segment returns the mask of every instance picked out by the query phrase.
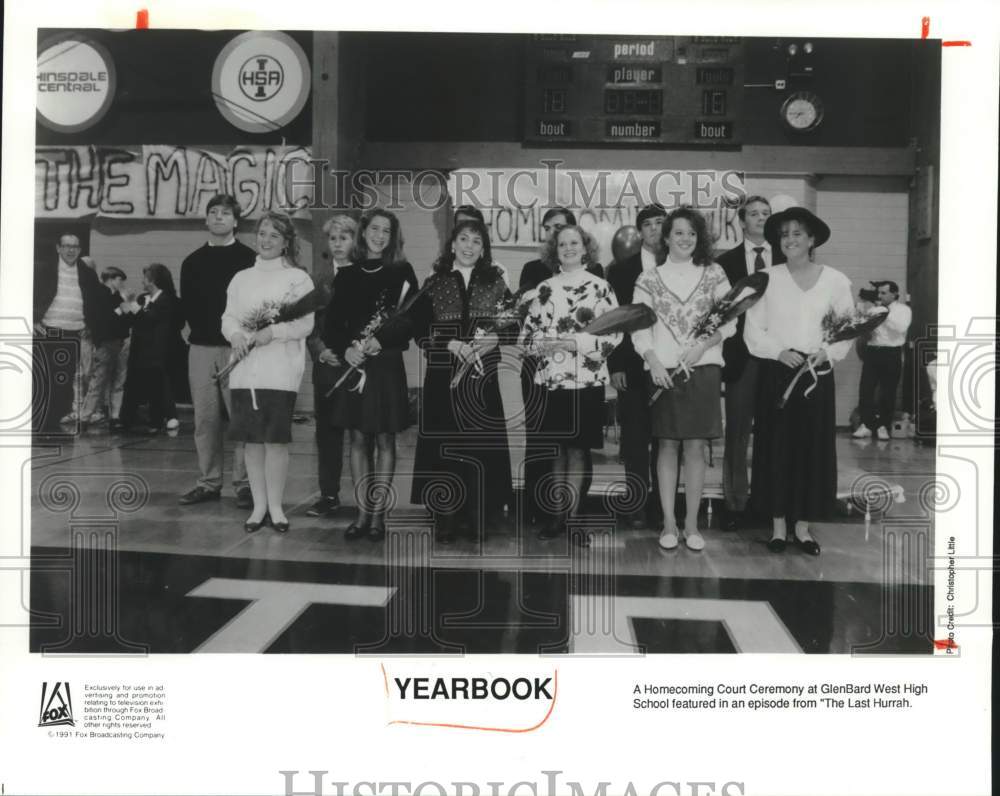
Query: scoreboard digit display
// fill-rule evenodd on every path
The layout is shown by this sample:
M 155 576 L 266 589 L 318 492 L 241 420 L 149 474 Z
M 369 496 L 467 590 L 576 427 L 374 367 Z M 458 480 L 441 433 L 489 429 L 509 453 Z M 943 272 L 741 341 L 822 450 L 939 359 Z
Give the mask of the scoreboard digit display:
M 613 143 L 736 146 L 742 143 L 740 120 L 743 106 L 744 58 L 742 39 L 738 37 L 644 37 L 536 35 L 526 44 L 525 121 L 525 143 Z

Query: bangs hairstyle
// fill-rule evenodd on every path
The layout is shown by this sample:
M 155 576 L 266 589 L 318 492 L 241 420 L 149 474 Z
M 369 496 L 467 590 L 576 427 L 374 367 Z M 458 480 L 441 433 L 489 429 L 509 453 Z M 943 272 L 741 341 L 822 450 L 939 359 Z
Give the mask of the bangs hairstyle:
M 232 213 L 236 222 L 239 222 L 241 217 L 241 209 L 239 204 L 235 197 L 229 194 L 218 194 L 210 199 L 206 207 L 206 216 L 215 206 L 222 206 L 228 208 Z
M 460 233 L 464 231 L 472 231 L 482 238 L 483 250 L 479 259 L 473 267 L 477 268 L 486 267 L 492 265 L 491 244 L 487 229 L 482 222 L 468 218 L 456 224 L 450 237 L 446 243 L 443 251 L 433 265 L 433 271 L 441 273 L 447 273 L 453 269 L 456 256 L 452 248 Z
M 709 231 L 706 219 L 700 212 L 688 206 L 682 206 L 669 214 L 663 222 L 662 231 L 662 244 L 665 251 L 669 252 L 669 236 L 675 220 L 684 219 L 690 223 L 697 237 L 697 241 L 692 256 L 692 263 L 701 266 L 706 266 L 712 263 L 714 241 Z
M 298 267 L 299 243 L 297 232 L 291 219 L 288 215 L 272 211 L 263 213 L 256 226 L 257 233 L 265 222 L 270 222 L 274 228 L 282 236 L 284 243 L 283 257 L 291 266 Z
M 405 261 L 404 244 L 401 226 L 395 214 L 388 210 L 381 208 L 375 208 L 366 212 L 362 215 L 355 239 L 355 249 L 360 260 L 369 259 L 369 252 L 364 238 L 364 234 L 368 226 L 375 218 L 380 217 L 386 218 L 390 223 L 390 239 L 381 256 L 384 262 L 392 264 L 400 263 Z
M 160 263 L 154 263 L 147 266 L 143 269 L 143 273 L 153 285 L 164 292 L 172 296 L 176 297 L 176 291 L 172 275 L 169 269 L 164 265 Z
M 546 211 L 542 218 L 542 225 L 548 222 L 553 216 L 560 215 L 564 216 L 568 226 L 577 226 L 577 221 L 573 212 L 568 209 L 563 207 L 555 206 Z
M 358 227 L 357 221 L 349 215 L 343 214 L 337 214 L 330 217 L 322 227 L 322 231 L 324 235 L 328 236 L 335 232 L 342 232 L 351 235 L 352 237 L 356 235 Z
M 562 228 L 548 240 L 542 248 L 541 259 L 554 273 L 558 271 L 560 267 L 558 256 L 558 240 L 567 230 L 574 230 L 579 233 L 584 245 L 584 252 L 581 263 L 585 267 L 590 264 L 599 262 L 598 257 L 599 250 L 597 241 L 592 235 L 582 228 L 573 223 Z

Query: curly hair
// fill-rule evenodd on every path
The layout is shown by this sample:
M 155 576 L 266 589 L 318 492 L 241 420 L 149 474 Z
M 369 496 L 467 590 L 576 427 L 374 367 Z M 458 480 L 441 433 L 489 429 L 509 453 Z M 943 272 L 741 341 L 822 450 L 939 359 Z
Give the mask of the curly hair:
M 487 229 L 482 222 L 472 219 L 466 219 L 456 224 L 440 255 L 433 265 L 433 272 L 438 273 L 447 273 L 453 269 L 455 258 L 453 246 L 459 235 L 462 231 L 469 230 L 477 234 L 481 237 L 483 248 L 480 258 L 475 264 L 476 268 L 484 267 L 492 265 L 491 244 Z
M 582 260 L 583 266 L 599 262 L 599 248 L 596 239 L 580 226 L 572 224 L 562 228 L 545 243 L 541 251 L 541 259 L 554 273 L 558 271 L 560 267 L 558 256 L 558 240 L 568 230 L 574 230 L 579 234 L 584 245 L 585 250 Z
M 384 262 L 391 264 L 405 262 L 404 245 L 403 236 L 400 223 L 396 215 L 390 211 L 380 207 L 376 207 L 365 212 L 361 218 L 356 237 L 355 250 L 360 260 L 369 259 L 369 253 L 364 234 L 370 223 L 377 217 L 386 218 L 390 223 L 390 240 L 381 255 Z
M 274 211 L 266 211 L 261 215 L 255 230 L 259 232 L 264 222 L 270 222 L 273 227 L 282 237 L 284 241 L 283 257 L 290 265 L 298 267 L 299 241 L 297 232 L 291 219 L 288 215 Z
M 697 240 L 692 257 L 693 263 L 700 266 L 709 266 L 713 261 L 713 253 L 714 239 L 710 233 L 706 219 L 701 213 L 689 206 L 681 206 L 670 213 L 663 222 L 662 231 L 662 244 L 665 251 L 669 252 L 669 237 L 674 221 L 678 219 L 685 219 L 690 223 L 696 234 Z

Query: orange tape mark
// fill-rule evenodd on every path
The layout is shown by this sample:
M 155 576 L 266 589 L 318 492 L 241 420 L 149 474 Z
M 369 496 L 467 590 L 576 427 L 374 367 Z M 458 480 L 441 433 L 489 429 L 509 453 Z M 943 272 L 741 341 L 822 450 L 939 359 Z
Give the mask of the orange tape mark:
M 930 16 L 923 16 L 921 24 L 921 39 L 926 39 L 929 37 L 930 29 Z
M 149 26 L 149 13 L 147 9 L 142 9 L 137 12 L 136 21 L 136 30 L 146 30 Z
M 963 40 L 955 40 L 953 41 L 943 41 L 942 44 L 943 47 L 954 47 L 958 46 L 963 47 L 971 47 L 972 45 L 971 41 Z
M 934 640 L 933 643 L 936 649 L 958 649 L 959 644 L 958 646 L 953 639 L 946 639 L 942 640 Z

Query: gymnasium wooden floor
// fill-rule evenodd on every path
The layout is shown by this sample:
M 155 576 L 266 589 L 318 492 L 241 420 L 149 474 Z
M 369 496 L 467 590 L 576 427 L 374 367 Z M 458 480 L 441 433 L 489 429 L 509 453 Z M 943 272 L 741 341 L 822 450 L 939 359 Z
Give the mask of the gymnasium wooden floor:
M 701 552 L 660 550 L 653 529 L 618 529 L 602 495 L 621 474 L 612 440 L 596 458 L 591 513 L 584 525 L 594 544 L 587 550 L 571 547 L 565 540 L 541 541 L 510 512 L 503 526 L 486 536 L 445 547 L 435 544 L 424 509 L 398 500 L 385 543 L 345 542 L 342 532 L 352 518 L 353 491 L 346 466 L 340 495 L 345 504 L 333 519 L 313 519 L 304 512 L 317 496 L 312 420 L 294 426 L 286 504 L 293 528 L 285 537 L 268 528 L 247 537 L 229 485 L 220 501 L 185 507 L 176 497 L 193 486 L 197 475 L 191 416 L 182 416 L 180 433 L 152 438 L 113 436 L 102 430 L 84 430 L 76 435 L 37 438 L 31 463 L 32 649 L 53 652 L 165 653 L 206 651 L 387 654 L 531 653 L 620 654 L 756 652 L 867 654 L 928 654 L 932 648 L 932 517 L 920 490 L 934 478 L 934 452 L 908 439 L 858 442 L 841 432 L 838 441 L 843 517 L 814 529 L 824 551 L 814 559 L 793 548 L 777 556 L 764 547 L 770 533 L 764 524 L 728 533 L 718 529 L 718 511 L 705 518 L 707 547 Z M 401 435 L 396 485 L 400 496 L 409 496 L 415 432 Z M 717 494 L 721 449 L 714 451 L 708 494 Z

